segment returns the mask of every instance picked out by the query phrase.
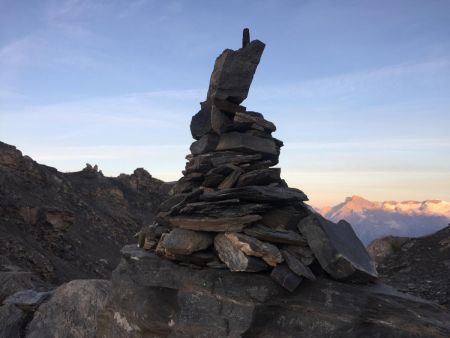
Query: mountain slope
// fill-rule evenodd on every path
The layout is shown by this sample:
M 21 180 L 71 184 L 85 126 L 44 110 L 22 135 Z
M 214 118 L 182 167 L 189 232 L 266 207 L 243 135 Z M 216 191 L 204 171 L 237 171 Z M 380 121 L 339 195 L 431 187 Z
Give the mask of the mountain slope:
M 151 177 L 149 173 L 142 169 L 138 169 L 131 175 L 121 175 L 116 178 L 105 177 L 97 168 L 89 165 L 80 172 L 62 173 L 53 168 L 37 163 L 27 156 L 22 156 L 21 152 L 14 147 L 0 142 L 0 243 L 0 266 L 14 265 L 39 274 L 43 279 L 57 284 L 76 278 L 106 278 L 119 261 L 119 250 L 126 243 L 134 242 L 133 235 L 136 231 L 153 220 L 154 212 L 161 201 L 165 199 L 170 185 Z
M 325 217 L 336 222 L 343 219 L 351 223 L 356 233 L 365 244 L 367 244 L 374 239 L 389 235 L 400 236 L 414 237 L 426 235 L 434 232 L 446 226 L 450 219 L 450 203 L 445 201 L 435 200 L 427 200 L 422 202 L 412 201 L 396 202 L 392 201 L 380 202 L 373 202 L 358 196 L 353 196 L 347 198 L 344 202 L 333 207 L 321 208 L 320 213 Z
M 379 248 L 388 244 L 394 244 L 389 253 L 383 258 L 379 260 L 377 268 L 381 279 L 388 284 L 393 286 L 401 291 L 413 294 L 422 298 L 430 300 L 450 308 L 450 226 L 449 226 L 431 235 L 423 237 L 406 239 L 404 238 L 399 241 L 395 238 L 384 238 L 373 241 L 369 246 L 369 252 L 373 253 L 375 248 Z M 396 240 L 395 244 L 392 240 Z

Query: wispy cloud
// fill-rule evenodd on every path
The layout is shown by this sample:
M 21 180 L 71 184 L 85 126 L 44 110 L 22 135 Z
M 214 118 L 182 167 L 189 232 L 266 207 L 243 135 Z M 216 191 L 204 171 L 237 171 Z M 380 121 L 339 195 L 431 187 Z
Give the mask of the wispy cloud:
M 38 37 L 34 35 L 31 35 L 14 40 L 3 46 L 0 50 L 0 71 L 4 67 L 8 67 L 22 65 L 30 62 L 33 60 L 32 55 L 36 55 L 37 50 L 40 46 L 41 49 L 45 44 L 45 41 Z
M 446 150 L 450 151 L 450 140 L 427 138 L 417 139 L 419 138 L 388 138 L 390 139 L 378 140 L 366 140 L 356 139 L 352 141 L 340 142 L 342 141 L 330 142 L 324 142 L 320 141 L 310 142 L 291 142 L 287 143 L 284 149 L 293 150 L 320 150 L 324 151 L 343 150 L 347 151 L 360 150 L 368 151 L 375 150 L 379 151 L 400 150 L 406 151 L 411 150 L 415 151 L 432 150 Z
M 133 93 L 108 97 L 101 97 L 64 102 L 52 104 L 26 106 L 12 111 L 6 110 L 0 111 L 0 115 L 4 117 L 11 117 L 26 116 L 31 117 L 36 116 L 40 118 L 52 118 L 78 121 L 87 119 L 98 122 L 112 122 L 138 124 L 147 123 L 152 124 L 158 121 L 170 121 L 174 118 L 178 118 L 180 113 L 183 113 L 183 108 L 180 107 L 180 103 L 201 101 L 203 91 L 195 89 L 187 89 L 185 90 L 149 91 L 150 92 Z
M 54 1 L 50 1 L 46 9 L 46 13 L 47 19 L 51 21 L 60 20 L 65 20 L 79 17 L 89 12 L 100 9 L 105 6 L 107 2 L 95 0 L 58 0 Z
M 58 146 L 32 147 L 28 147 L 27 151 L 41 161 L 70 160 L 119 160 L 124 160 L 138 158 L 153 157 L 157 157 L 174 151 L 182 153 L 186 151 L 186 145 L 182 144 L 164 145 L 134 145 L 130 146 L 125 145 L 121 146 L 107 145 L 83 146 Z
M 262 86 L 254 88 L 253 93 L 258 96 L 267 100 L 275 98 L 306 99 L 322 96 L 345 99 L 350 95 L 369 89 L 378 91 L 385 90 L 389 87 L 395 87 L 407 85 L 409 84 L 403 80 L 410 76 L 418 75 L 422 76 L 421 82 L 427 81 L 427 76 L 434 76 L 439 72 L 445 69 L 450 71 L 450 59 L 446 58 L 440 58 L 418 62 L 409 62 L 344 74 L 282 85 L 272 86 Z

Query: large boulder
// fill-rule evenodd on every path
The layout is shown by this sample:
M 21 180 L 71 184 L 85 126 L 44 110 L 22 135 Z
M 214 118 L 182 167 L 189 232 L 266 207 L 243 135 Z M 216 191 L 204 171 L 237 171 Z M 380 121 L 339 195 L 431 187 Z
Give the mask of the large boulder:
M 33 319 L 29 325 L 27 331 L 27 338 L 44 338 L 48 337 L 81 338 L 96 337 L 96 324 L 97 312 L 105 305 L 110 293 L 110 282 L 105 280 L 74 280 L 57 288 L 51 299 L 47 302 L 40 306 Z
M 208 268 L 196 269 L 182 266 L 132 246 L 127 246 L 122 251 L 124 257 L 112 276 L 112 295 L 108 304 L 97 317 L 97 337 L 242 337 L 441 337 L 450 336 L 450 314 L 440 306 L 398 292 L 381 284 L 361 286 L 346 284 L 328 279 L 319 278 L 313 282 L 306 280 L 293 292 L 286 291 L 265 273 L 235 273 L 225 270 Z

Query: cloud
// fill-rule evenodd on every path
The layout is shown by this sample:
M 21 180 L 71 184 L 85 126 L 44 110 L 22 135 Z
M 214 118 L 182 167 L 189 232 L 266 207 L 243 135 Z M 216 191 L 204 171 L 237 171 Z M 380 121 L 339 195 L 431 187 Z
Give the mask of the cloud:
M 7 67 L 23 65 L 33 61 L 33 56 L 35 56 L 38 49 L 45 45 L 45 41 L 38 37 L 34 35 L 30 35 L 13 41 L 7 44 L 0 49 L 0 67 Z
M 354 94 L 368 89 L 377 91 L 392 87 L 398 87 L 407 84 L 403 81 L 411 76 L 421 76 L 420 82 L 426 82 L 426 75 L 433 76 L 444 70 L 450 70 L 450 59 L 444 58 L 440 58 L 419 62 L 409 62 L 366 70 L 358 72 L 343 74 L 284 85 L 270 86 L 261 86 L 253 88 L 253 93 L 259 97 L 269 100 L 274 98 L 305 99 L 315 98 L 322 96 L 345 99 Z
M 287 142 L 286 147 L 287 150 L 320 150 L 324 151 L 335 150 L 341 150 L 350 151 L 357 150 L 368 151 L 375 150 L 379 151 L 400 150 L 406 151 L 408 150 L 412 150 L 416 151 L 446 149 L 450 151 L 450 139 L 448 140 L 427 138 L 420 139 L 414 138 L 388 138 L 390 139 L 378 140 L 356 140 L 348 142 L 343 142 L 339 141 L 335 142 L 324 142 L 320 141 L 308 142 Z
M 57 0 L 53 1 L 50 1 L 46 9 L 46 16 L 48 21 L 66 20 L 80 17 L 84 15 L 88 12 L 96 11 L 101 9 L 105 6 L 107 2 L 95 0 Z
M 40 161 L 80 160 L 118 160 L 116 161 L 138 158 L 153 157 L 157 157 L 174 151 L 182 153 L 186 151 L 186 145 L 182 144 L 167 145 L 135 145 L 131 146 L 127 145 L 106 145 L 84 146 L 50 146 L 48 145 L 44 147 L 28 147 L 27 151 Z
M 179 118 L 180 114 L 184 113 L 184 104 L 189 104 L 200 101 L 202 97 L 203 91 L 195 89 L 180 90 L 152 91 L 115 96 L 86 99 L 51 104 L 26 106 L 12 111 L 4 110 L 0 112 L 3 117 L 18 118 L 19 116 L 30 118 L 34 116 L 41 118 L 53 118 L 63 120 L 67 120 L 73 122 L 88 119 L 92 122 L 104 122 L 138 124 L 151 124 L 161 121 L 171 121 L 175 118 Z

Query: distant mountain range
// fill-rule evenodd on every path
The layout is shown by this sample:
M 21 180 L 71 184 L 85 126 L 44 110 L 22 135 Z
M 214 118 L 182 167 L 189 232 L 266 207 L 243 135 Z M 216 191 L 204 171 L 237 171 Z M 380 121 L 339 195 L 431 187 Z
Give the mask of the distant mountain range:
M 343 219 L 351 223 L 356 233 L 365 245 L 375 239 L 388 235 L 414 237 L 430 234 L 445 227 L 450 221 L 450 202 L 440 200 L 412 201 L 405 201 L 399 202 L 393 201 L 375 202 L 367 200 L 359 196 L 347 197 L 344 202 L 332 207 L 326 207 L 318 210 L 323 216 L 335 222 Z

